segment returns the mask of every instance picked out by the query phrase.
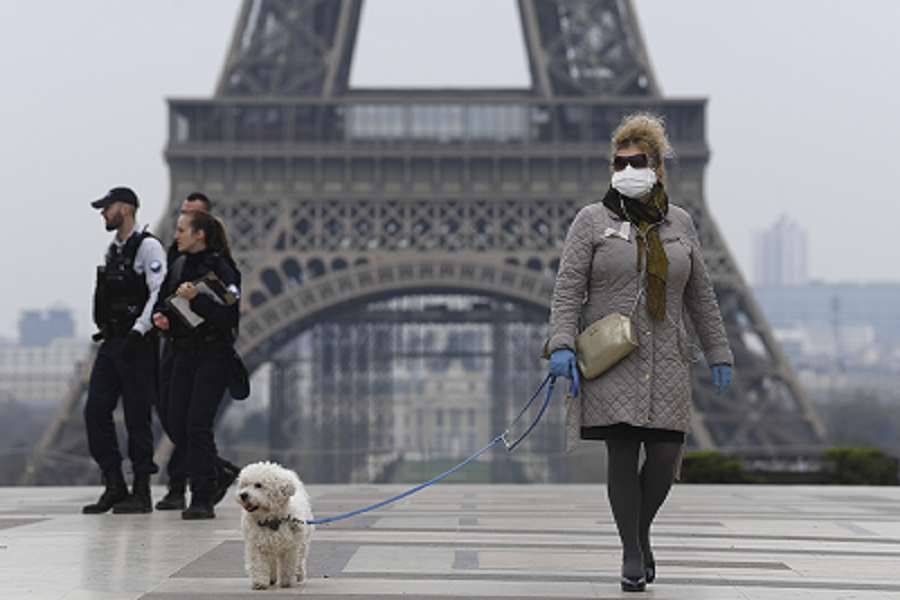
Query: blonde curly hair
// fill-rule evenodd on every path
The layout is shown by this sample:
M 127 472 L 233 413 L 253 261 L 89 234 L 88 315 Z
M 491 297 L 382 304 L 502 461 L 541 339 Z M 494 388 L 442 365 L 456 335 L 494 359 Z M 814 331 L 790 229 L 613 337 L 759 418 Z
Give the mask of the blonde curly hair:
M 664 172 L 664 158 L 674 155 L 665 130 L 664 117 L 649 113 L 635 113 L 625 117 L 613 133 L 610 160 L 614 158 L 618 151 L 631 145 L 635 145 L 648 155 L 650 165 Z

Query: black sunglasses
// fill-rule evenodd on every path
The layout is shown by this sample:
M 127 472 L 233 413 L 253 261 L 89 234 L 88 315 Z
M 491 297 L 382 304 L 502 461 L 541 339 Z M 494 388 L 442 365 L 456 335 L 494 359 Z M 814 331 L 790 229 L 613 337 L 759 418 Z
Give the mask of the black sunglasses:
M 648 168 L 649 163 L 648 156 L 644 153 L 627 156 L 615 156 L 612 162 L 613 169 L 616 171 L 622 171 L 630 164 L 633 168 L 638 169 Z

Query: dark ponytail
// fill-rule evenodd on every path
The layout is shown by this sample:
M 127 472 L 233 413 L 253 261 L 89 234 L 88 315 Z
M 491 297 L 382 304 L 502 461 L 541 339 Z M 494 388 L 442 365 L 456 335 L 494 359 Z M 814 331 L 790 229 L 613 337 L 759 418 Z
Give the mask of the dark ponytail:
M 207 248 L 225 256 L 229 259 L 233 261 L 233 257 L 225 227 L 221 220 L 205 211 L 193 210 L 195 211 L 186 211 L 182 214 L 188 215 L 189 223 L 194 232 L 200 230 L 204 231 Z

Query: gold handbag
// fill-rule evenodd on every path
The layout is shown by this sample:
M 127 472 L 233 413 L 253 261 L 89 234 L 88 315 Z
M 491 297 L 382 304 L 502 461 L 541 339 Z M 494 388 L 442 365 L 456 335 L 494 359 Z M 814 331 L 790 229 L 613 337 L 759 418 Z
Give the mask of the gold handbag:
M 612 313 L 593 323 L 575 338 L 575 351 L 577 363 L 583 377 L 590 380 L 596 378 L 638 347 L 638 338 L 631 318 L 643 292 L 642 287 L 628 316 L 618 313 Z
M 630 317 L 617 313 L 612 313 L 593 323 L 575 339 L 575 352 L 578 365 L 583 377 L 590 380 L 596 378 L 626 356 L 638 346 L 638 338 L 633 324 Z

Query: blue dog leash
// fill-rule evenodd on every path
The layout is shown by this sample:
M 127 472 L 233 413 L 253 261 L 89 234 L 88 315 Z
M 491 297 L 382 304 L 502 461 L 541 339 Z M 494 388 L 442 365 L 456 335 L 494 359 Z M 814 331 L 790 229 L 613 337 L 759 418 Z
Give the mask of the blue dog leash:
M 512 452 L 517 445 L 526 437 L 527 437 L 539 422 L 547 408 L 555 385 L 556 377 L 548 374 L 535 393 L 506 431 L 500 436 L 506 445 L 509 452 Z M 507 441 L 506 436 L 512 428 L 524 414 L 534 401 L 548 381 L 550 384 L 547 395 L 536 418 L 527 429 L 515 442 L 511 443 Z M 578 376 L 576 372 L 572 382 L 572 388 L 569 394 L 577 397 L 578 393 Z
M 533 430 L 542 417 L 550 401 L 555 385 L 556 377 L 548 374 L 531 398 L 506 430 L 495 438 L 486 446 L 456 466 L 426 482 L 398 495 L 367 507 L 336 516 L 306 521 L 307 524 L 321 524 L 341 520 L 379 508 L 408 496 L 425 488 L 443 479 L 475 459 L 502 440 L 510 452 Z M 549 385 L 545 399 L 537 416 L 523 434 L 512 443 L 508 441 L 507 437 L 511 430 L 522 417 L 548 383 Z M 572 388 L 574 395 L 578 396 L 578 382 L 576 373 Z

